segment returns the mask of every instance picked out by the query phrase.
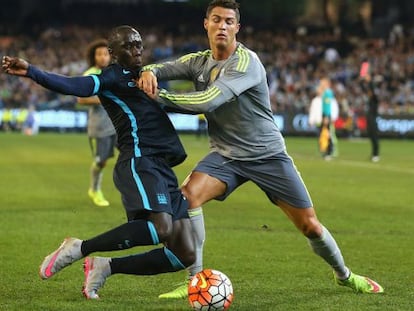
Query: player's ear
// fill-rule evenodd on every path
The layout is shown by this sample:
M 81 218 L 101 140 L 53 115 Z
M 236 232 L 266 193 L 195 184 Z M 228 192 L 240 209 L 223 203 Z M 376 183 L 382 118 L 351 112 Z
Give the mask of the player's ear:
M 110 55 L 111 59 L 115 60 L 116 58 L 116 56 L 115 56 L 113 48 L 109 47 L 108 46 L 108 51 Z
M 207 32 L 208 28 L 208 19 L 206 18 L 204 18 L 204 28 Z
M 241 26 L 240 23 L 237 23 L 235 34 L 238 34 L 239 31 Z

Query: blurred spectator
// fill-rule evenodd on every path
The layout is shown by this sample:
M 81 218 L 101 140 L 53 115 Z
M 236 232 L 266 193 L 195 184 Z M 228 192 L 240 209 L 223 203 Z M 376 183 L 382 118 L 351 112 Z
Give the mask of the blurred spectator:
M 39 127 L 39 121 L 36 114 L 35 107 L 32 105 L 30 105 L 28 110 L 27 112 L 27 116 L 23 124 L 22 129 L 23 134 L 30 136 L 35 135 L 38 133 Z
M 360 37 L 344 38 L 333 31 L 317 31 L 302 27 L 281 33 L 274 30 L 263 30 L 257 31 L 252 27 L 245 25 L 245 31 L 240 34 L 240 41 L 245 42 L 248 47 L 257 51 L 267 71 L 272 108 L 275 113 L 293 112 L 307 113 L 313 95 L 312 93 L 320 78 L 328 73 L 333 84 L 332 89 L 337 96 L 341 117 L 343 117 L 350 135 L 355 131 L 347 122 L 357 116 L 364 115 L 365 99 L 358 80 L 359 72 L 359 65 L 363 59 L 370 58 L 373 79 L 381 79 L 380 83 L 375 83 L 375 91 L 380 99 L 378 106 L 378 114 L 414 114 L 414 30 L 396 24 L 385 39 L 373 39 Z M 40 65 L 44 69 L 63 74 L 80 75 L 87 67 L 86 61 L 80 61 L 83 51 L 80 47 L 97 38 L 106 35 L 106 27 L 90 28 L 73 25 L 61 27 L 48 28 L 36 35 L 0 36 L 0 57 L 6 54 L 18 55 Z M 45 108 L 60 109 L 75 109 L 76 98 L 44 90 L 26 79 L 17 79 L 0 74 L 0 106 L 12 108 L 27 108 L 33 104 L 38 111 Z M 205 34 L 192 32 L 188 28 L 178 25 L 174 31 L 168 29 L 139 27 L 146 38 L 144 56 L 147 62 L 156 62 L 206 48 Z

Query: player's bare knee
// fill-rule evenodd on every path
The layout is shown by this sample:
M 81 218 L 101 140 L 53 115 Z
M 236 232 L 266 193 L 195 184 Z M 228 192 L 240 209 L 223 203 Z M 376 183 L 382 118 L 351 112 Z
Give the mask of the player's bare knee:
M 158 237 L 160 242 L 164 242 L 165 241 L 169 238 L 172 233 L 172 224 L 165 223 L 161 223 L 163 224 L 154 225 L 156 229 Z
M 106 165 L 106 161 L 101 161 L 99 162 L 95 162 L 95 164 L 98 168 L 103 169 Z
M 183 195 L 187 200 L 189 204 L 189 208 L 194 208 L 198 207 L 204 203 L 201 198 L 199 194 L 195 191 L 191 191 L 189 188 L 185 187 L 181 188 Z
M 157 233 L 159 241 L 161 242 L 165 242 L 171 235 L 173 231 L 173 227 L 171 215 L 170 215 L 166 213 L 153 213 L 155 214 L 151 215 L 149 219 L 153 224 Z
M 186 268 L 190 266 L 194 263 L 196 258 L 195 251 L 193 250 L 186 250 L 184 253 L 177 257 L 179 258 L 181 262 Z
M 313 220 L 312 218 L 312 220 L 302 223 L 300 227 L 299 228 L 301 231 L 307 238 L 312 239 L 319 238 L 322 234 L 322 229 L 320 224 L 317 220 Z

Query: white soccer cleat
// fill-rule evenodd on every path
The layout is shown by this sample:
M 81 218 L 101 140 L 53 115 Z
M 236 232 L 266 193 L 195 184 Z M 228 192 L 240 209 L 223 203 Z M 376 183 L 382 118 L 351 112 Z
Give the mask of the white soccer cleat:
M 87 257 L 84 261 L 84 269 L 85 279 L 82 291 L 84 295 L 87 299 L 99 299 L 98 291 L 104 284 L 108 276 L 111 275 L 111 270 L 110 266 L 111 258 L 101 257 Z
M 68 237 L 62 243 L 59 248 L 47 256 L 45 258 L 42 263 L 40 267 L 39 274 L 42 279 L 47 279 L 51 277 L 62 269 L 83 257 L 81 252 L 81 248 L 82 240 L 76 238 Z

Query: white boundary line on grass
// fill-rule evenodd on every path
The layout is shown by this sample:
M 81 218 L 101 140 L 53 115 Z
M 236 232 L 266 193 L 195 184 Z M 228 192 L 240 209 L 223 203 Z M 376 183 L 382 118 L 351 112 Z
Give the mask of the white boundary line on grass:
M 331 162 L 334 163 L 343 164 L 345 165 L 357 167 L 361 167 L 365 168 L 378 170 L 383 171 L 387 171 L 391 172 L 400 173 L 414 174 L 414 169 L 409 169 L 390 166 L 386 165 L 382 165 L 379 163 L 370 163 L 355 161 L 349 160 L 335 159 Z

